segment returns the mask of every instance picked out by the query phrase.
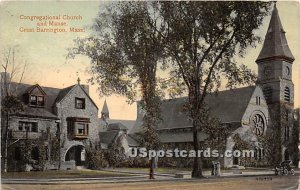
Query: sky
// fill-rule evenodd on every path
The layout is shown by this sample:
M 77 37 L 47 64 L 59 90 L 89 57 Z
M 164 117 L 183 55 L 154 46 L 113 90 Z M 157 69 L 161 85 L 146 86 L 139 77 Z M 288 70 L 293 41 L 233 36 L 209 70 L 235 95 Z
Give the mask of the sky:
M 104 8 L 106 2 L 84 1 L 77 2 L 65 1 L 48 1 L 44 2 L 32 1 L 28 2 L 22 1 L 0 1 L 0 60 L 3 61 L 3 53 L 10 47 L 15 47 L 16 51 L 16 59 L 18 63 L 22 64 L 26 62 L 27 66 L 23 83 L 36 84 L 49 87 L 64 88 L 77 83 L 77 78 L 81 78 L 81 84 L 86 84 L 87 80 L 90 76 L 87 71 L 89 67 L 90 63 L 88 58 L 81 56 L 71 59 L 66 59 L 67 49 L 73 47 L 73 40 L 77 38 L 82 38 L 88 36 L 91 32 L 86 28 L 91 25 L 99 10 Z M 299 1 L 278 1 L 277 6 L 283 27 L 286 32 L 287 41 L 295 59 L 293 66 L 293 81 L 295 85 L 295 107 L 300 107 L 300 14 L 300 5 Z M 119 119 L 136 120 L 136 103 L 128 104 L 125 97 L 115 95 L 107 97 L 99 97 L 96 85 L 90 86 L 90 95 L 101 111 L 105 99 L 107 100 L 111 119 Z M 36 26 L 43 24 L 37 20 L 29 21 L 30 16 L 46 16 L 59 15 L 63 18 L 63 15 L 74 16 L 78 18 L 74 20 L 58 20 L 65 22 L 66 26 L 61 26 L 66 32 L 55 33 L 51 32 L 37 32 L 35 27 L 46 28 L 50 26 Z M 263 44 L 258 44 L 256 48 L 248 48 L 247 53 L 243 59 L 238 59 L 240 62 L 245 64 L 257 73 L 257 66 L 255 62 Z M 265 18 L 262 26 L 256 33 L 264 39 L 271 16 Z M 76 32 L 68 31 L 70 27 L 85 30 L 81 32 Z M 29 32 L 34 28 L 35 32 Z

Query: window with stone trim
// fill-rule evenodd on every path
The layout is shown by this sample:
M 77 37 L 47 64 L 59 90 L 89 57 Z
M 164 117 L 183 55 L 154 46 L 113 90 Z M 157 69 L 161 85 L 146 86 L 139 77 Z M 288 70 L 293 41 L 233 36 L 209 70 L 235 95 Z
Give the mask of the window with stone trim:
M 83 139 L 88 138 L 89 130 L 89 126 L 90 120 L 87 118 L 86 118 L 71 117 L 67 118 L 67 125 L 68 136 L 72 138 L 74 138 Z
M 75 101 L 75 108 L 78 109 L 85 109 L 85 99 L 83 98 L 77 98 L 76 96 Z

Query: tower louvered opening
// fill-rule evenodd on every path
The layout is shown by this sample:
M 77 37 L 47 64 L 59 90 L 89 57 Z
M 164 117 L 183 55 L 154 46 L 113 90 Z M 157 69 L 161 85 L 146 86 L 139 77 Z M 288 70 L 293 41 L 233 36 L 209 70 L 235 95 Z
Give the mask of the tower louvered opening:
M 269 103 L 272 101 L 273 95 L 273 91 L 272 87 L 267 86 L 267 87 L 264 88 L 263 91 L 264 96 L 268 104 Z
M 284 90 L 284 100 L 288 102 L 290 102 L 290 90 L 287 86 Z

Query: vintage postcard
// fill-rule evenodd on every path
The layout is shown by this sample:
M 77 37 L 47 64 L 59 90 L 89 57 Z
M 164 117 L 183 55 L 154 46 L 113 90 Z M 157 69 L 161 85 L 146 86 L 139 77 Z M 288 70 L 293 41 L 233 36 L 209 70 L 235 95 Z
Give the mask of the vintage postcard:
M 58 189 L 201 189 L 299 189 L 300 65 L 300 1 L 11 1 L 1 0 L 0 5 L 0 72 L 1 176 L 1 190 Z

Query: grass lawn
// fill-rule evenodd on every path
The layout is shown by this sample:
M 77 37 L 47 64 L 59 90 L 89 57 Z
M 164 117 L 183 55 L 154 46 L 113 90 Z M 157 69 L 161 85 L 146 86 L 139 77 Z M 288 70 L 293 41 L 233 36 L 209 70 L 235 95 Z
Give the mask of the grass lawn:
M 130 174 L 120 173 L 107 171 L 87 170 L 67 170 L 65 171 L 41 171 L 21 172 L 13 172 L 1 173 L 1 178 L 27 178 L 37 178 L 41 179 L 46 178 L 76 178 L 74 177 L 81 178 L 90 178 L 95 177 L 99 178 L 106 177 L 120 177 L 131 176 Z

